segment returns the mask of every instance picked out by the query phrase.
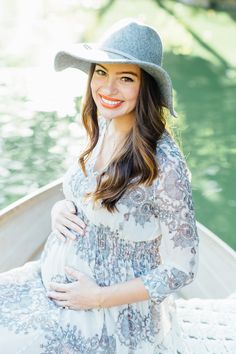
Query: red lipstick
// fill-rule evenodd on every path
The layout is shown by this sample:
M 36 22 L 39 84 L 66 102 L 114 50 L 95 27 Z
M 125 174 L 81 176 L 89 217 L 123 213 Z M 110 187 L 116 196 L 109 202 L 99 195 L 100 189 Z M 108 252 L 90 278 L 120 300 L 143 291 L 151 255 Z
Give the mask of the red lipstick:
M 110 109 L 114 109 L 119 107 L 123 102 L 123 101 L 113 98 L 103 95 L 99 94 L 100 98 L 101 105 L 106 108 Z

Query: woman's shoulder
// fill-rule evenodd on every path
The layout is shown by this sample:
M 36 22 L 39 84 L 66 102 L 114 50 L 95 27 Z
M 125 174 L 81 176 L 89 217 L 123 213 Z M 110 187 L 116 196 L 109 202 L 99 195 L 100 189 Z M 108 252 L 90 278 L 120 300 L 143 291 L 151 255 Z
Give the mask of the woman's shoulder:
M 160 163 L 166 161 L 177 161 L 180 159 L 184 159 L 184 157 L 176 141 L 172 135 L 166 130 L 165 130 L 157 144 L 156 153 L 156 157 L 158 158 L 159 162 Z
M 184 155 L 174 138 L 168 131 L 165 131 L 160 139 L 157 144 L 156 152 L 156 156 L 158 164 L 159 173 L 166 173 L 169 171 L 178 171 L 185 172 L 190 180 L 191 175 L 189 169 L 188 169 L 186 160 Z

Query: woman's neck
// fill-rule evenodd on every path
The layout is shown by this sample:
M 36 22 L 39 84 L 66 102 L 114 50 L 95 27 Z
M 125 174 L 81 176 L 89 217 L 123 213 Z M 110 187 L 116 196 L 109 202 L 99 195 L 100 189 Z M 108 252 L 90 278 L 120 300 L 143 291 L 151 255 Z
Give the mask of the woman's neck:
M 131 118 L 129 119 L 128 120 L 126 116 L 124 120 L 121 116 L 121 118 L 116 118 L 109 121 L 107 128 L 107 137 L 117 140 L 124 139 L 130 131 L 132 129 L 133 123 L 133 119 Z

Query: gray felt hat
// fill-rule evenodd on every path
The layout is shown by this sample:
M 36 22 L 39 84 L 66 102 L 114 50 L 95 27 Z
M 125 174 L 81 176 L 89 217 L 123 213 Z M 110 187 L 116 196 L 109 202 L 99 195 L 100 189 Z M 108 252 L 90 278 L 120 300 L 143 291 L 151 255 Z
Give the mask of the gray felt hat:
M 164 101 L 165 105 L 173 116 L 177 116 L 173 106 L 173 102 L 172 85 L 171 80 L 168 74 L 162 67 L 162 42 L 157 32 L 151 27 L 130 19 L 129 21 L 122 21 L 115 25 L 103 39 L 97 43 L 83 43 L 77 44 L 67 50 L 58 52 L 56 55 L 54 65 L 57 72 L 69 67 L 77 68 L 88 73 L 91 63 L 117 63 L 136 64 L 155 78 L 160 88 Z

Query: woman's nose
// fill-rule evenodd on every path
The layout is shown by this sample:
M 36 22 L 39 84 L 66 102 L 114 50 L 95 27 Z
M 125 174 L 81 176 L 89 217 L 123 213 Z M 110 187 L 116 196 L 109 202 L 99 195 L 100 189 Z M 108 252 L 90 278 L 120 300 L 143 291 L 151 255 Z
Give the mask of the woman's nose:
M 118 90 L 117 88 L 116 79 L 117 78 L 112 77 L 108 77 L 105 83 L 104 82 L 104 86 L 103 88 L 105 92 L 104 93 L 108 94 L 106 95 L 116 94 Z

